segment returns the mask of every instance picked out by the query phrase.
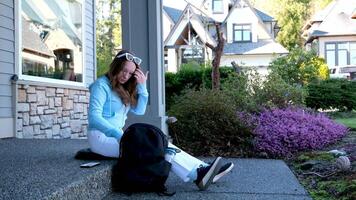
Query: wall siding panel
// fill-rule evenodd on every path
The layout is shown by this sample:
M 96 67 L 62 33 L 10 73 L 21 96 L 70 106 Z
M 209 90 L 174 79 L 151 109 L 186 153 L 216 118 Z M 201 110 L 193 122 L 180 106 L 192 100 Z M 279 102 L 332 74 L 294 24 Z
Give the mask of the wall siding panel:
M 12 41 L 14 41 L 14 30 L 8 29 L 9 28 L 0 27 L 0 38 L 5 39 Z
M 13 116 L 12 111 L 13 113 L 12 108 L 0 108 L 0 118 L 6 118 L 11 117 Z
M 0 61 L 0 73 L 9 74 L 14 74 L 14 63 L 12 63 L 4 62 Z
M 3 39 L 0 39 L 0 50 L 8 51 L 13 52 L 14 52 L 14 42 L 12 41 L 7 40 Z
M 14 0 L 2 0 L 1 3 L 9 7 L 14 8 Z
M 14 43 L 15 45 L 14 30 L 14 0 L 0 0 L 0 118 L 11 118 L 14 116 L 13 109 L 12 90 L 12 86 L 10 81 L 10 77 L 14 74 L 14 70 L 15 66 L 14 67 L 15 60 L 14 56 L 15 54 L 15 50 Z
M 10 74 L 0 73 L 0 85 L 11 85 L 11 83 L 10 79 L 12 75 Z
M 0 3 L 0 15 L 3 16 L 4 16 L 8 17 L 12 19 L 14 18 L 13 11 L 13 6 L 8 5 L 2 1 Z
M 11 108 L 13 104 L 12 100 L 12 97 L 10 97 L 0 96 L 0 108 L 6 108 L 10 107 L 8 106 L 9 104 Z
M 13 19 L 3 16 L 0 16 L 0 27 L 5 27 L 9 29 L 14 30 L 14 28 Z
M 95 10 L 93 9 L 94 5 L 94 1 L 92 0 L 87 0 L 86 3 L 84 13 L 85 11 L 85 42 L 86 40 L 85 49 L 85 65 L 86 63 L 85 77 L 86 85 L 90 85 L 94 80 L 95 79 L 94 75 L 95 71 L 95 55 L 96 57 L 95 50 L 95 19 L 94 14 L 95 16 Z
M 0 60 L 1 62 L 14 63 L 14 52 L 10 52 L 2 50 L 0 50 Z

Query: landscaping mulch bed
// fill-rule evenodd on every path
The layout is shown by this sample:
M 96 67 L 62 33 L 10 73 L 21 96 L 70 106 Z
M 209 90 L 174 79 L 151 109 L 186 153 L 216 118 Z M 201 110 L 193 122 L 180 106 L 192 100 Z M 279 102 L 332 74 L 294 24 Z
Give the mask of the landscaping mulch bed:
M 318 200 L 356 200 L 356 131 L 352 130 L 341 140 L 334 144 L 328 146 L 321 150 L 301 153 L 286 161 L 295 174 L 296 176 L 308 191 L 312 198 Z M 351 163 L 350 168 L 342 170 L 337 163 L 337 158 L 343 155 L 343 151 Z M 339 154 L 333 154 L 328 152 L 332 150 L 339 150 Z

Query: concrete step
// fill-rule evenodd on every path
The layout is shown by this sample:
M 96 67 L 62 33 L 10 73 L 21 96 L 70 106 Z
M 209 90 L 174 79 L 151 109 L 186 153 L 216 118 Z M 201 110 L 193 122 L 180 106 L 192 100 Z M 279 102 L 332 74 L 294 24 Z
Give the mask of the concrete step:
M 235 166 L 232 172 L 218 181 L 217 183 L 213 184 L 205 191 L 199 191 L 194 183 L 185 183 L 172 173 L 171 173 L 166 185 L 169 190 L 177 191 L 173 197 L 166 197 L 170 200 L 179 200 L 183 199 L 196 200 L 206 199 L 207 200 L 214 200 L 218 199 L 225 200 L 287 200 L 312 200 L 305 190 L 299 183 L 295 176 L 284 162 L 280 160 L 254 159 L 228 159 L 224 161 L 229 161 L 233 162 Z M 113 199 L 128 200 L 132 199 L 141 200 L 163 199 L 155 193 L 134 194 L 130 196 L 118 193 L 112 193 L 103 199 L 105 200 L 115 200 Z M 202 159 L 206 161 L 210 159 Z
M 65 139 L 61 140 L 33 139 L 0 139 L 0 199 L 9 199 L 14 200 L 19 199 L 79 199 L 101 199 L 110 193 L 110 183 L 111 167 L 114 161 L 100 161 L 101 165 L 91 168 L 80 168 L 80 165 L 89 161 L 74 160 L 74 156 L 77 151 L 83 148 L 88 148 L 88 144 L 86 140 L 73 140 Z
M 76 199 L 74 200 L 88 199 L 92 200 L 99 199 L 109 200 L 114 199 L 160 199 L 163 198 L 153 193 L 147 194 L 135 194 L 128 196 L 118 193 L 112 193 L 110 181 L 111 171 L 111 167 L 115 162 L 114 160 L 102 161 L 100 165 L 93 168 L 80 168 L 80 165 L 89 161 L 74 160 L 74 156 L 77 151 L 84 148 L 89 148 L 86 140 L 9 139 L 0 139 L 0 200 L 48 199 L 59 200 Z M 172 173 L 167 182 L 167 187 L 177 192 L 175 196 L 169 198 L 170 200 L 179 199 L 262 199 L 267 200 L 271 199 L 312 200 L 285 163 L 280 160 L 248 159 L 228 159 L 227 161 L 232 161 L 235 165 L 233 172 L 215 184 L 210 186 L 207 191 L 199 191 L 194 183 L 185 183 Z M 208 161 L 212 159 L 207 159 L 203 158 L 203 160 Z

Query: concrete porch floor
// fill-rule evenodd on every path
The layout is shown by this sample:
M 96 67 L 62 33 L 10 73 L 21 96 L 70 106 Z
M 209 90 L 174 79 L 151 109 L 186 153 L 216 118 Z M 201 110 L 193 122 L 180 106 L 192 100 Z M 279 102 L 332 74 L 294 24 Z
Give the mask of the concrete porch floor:
M 83 148 L 87 148 L 88 144 L 86 140 L 73 140 L 65 139 L 59 140 L 37 139 L 0 139 L 0 199 L 95 199 L 163 199 L 161 198 L 177 199 L 262 199 L 266 200 L 271 199 L 293 199 L 292 200 L 311 199 L 299 182 L 284 162 L 280 160 L 252 159 L 226 159 L 234 162 L 235 166 L 232 173 L 217 183 L 210 186 L 207 191 L 198 191 L 194 183 L 185 183 L 172 173 L 167 182 L 167 187 L 178 193 L 172 197 L 161 197 L 155 194 L 135 194 L 129 197 L 125 195 L 111 192 L 110 187 L 110 182 L 111 166 L 116 162 L 112 160 L 100 161 L 101 165 L 89 169 L 79 168 L 80 164 L 88 162 L 74 159 L 75 152 Z M 202 160 L 212 160 L 207 157 Z

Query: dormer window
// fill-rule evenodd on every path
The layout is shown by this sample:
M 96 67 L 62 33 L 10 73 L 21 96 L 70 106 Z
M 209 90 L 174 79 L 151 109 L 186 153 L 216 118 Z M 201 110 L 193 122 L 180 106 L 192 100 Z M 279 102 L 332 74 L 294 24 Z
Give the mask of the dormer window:
M 236 42 L 251 42 L 252 40 L 251 24 L 234 24 L 233 27 L 233 41 Z
M 212 10 L 214 14 L 222 14 L 224 12 L 223 7 L 224 9 L 223 4 L 223 0 L 212 0 Z

